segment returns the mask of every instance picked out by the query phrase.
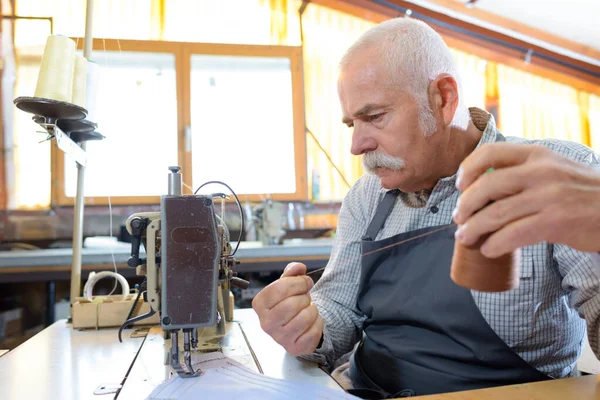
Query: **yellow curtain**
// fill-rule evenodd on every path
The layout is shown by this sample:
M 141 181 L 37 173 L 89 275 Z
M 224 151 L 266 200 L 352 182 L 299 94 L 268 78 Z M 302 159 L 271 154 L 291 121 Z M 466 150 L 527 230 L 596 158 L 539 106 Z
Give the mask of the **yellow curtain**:
M 592 94 L 587 94 L 587 115 L 589 127 L 590 145 L 596 152 L 600 153 L 600 96 Z
M 464 105 L 468 107 L 477 107 L 482 109 L 486 109 L 486 69 L 487 61 L 477 56 L 453 48 L 449 48 L 457 65 L 459 73 L 461 77 L 461 85 L 460 90 Z
M 299 24 L 297 14 L 297 8 L 301 2 L 290 0 L 229 0 L 225 1 L 205 0 L 179 0 L 177 1 L 167 1 L 165 8 L 164 23 L 164 33 L 162 39 L 173 41 L 187 42 L 238 43 L 262 45 L 299 45 Z
M 351 155 L 350 151 L 352 131 L 341 123 L 342 114 L 337 91 L 338 63 L 345 50 L 364 32 L 375 24 L 322 6 L 309 4 L 304 13 L 302 21 L 304 40 L 303 47 L 306 124 L 343 174 L 345 179 L 352 185 L 363 173 L 360 158 Z M 312 185 L 313 171 L 320 175 L 320 196 L 317 200 L 341 200 L 349 189 L 312 137 L 307 135 L 307 160 L 309 175 L 309 185 Z
M 503 134 L 533 139 L 553 138 L 567 140 L 589 145 L 588 134 L 581 116 L 579 93 L 575 88 L 510 67 L 503 65 L 497 65 L 497 86 L 499 102 L 499 118 Z

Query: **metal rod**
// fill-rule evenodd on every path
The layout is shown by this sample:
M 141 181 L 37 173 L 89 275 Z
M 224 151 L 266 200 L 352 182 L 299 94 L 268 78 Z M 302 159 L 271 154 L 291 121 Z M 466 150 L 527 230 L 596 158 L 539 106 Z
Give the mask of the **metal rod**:
M 86 5 L 86 20 L 85 31 L 84 44 L 83 55 L 86 59 L 90 60 L 91 55 L 93 46 L 93 8 L 94 0 L 87 0 Z
M 70 290 L 71 318 L 72 316 L 72 306 L 81 292 L 81 274 L 83 234 L 84 204 L 84 189 L 85 167 L 77 163 L 77 184 L 74 213 L 73 230 L 73 254 L 72 261 Z M 93 26 L 93 4 L 94 0 L 87 0 L 86 5 L 86 18 L 84 48 L 84 57 L 89 60 L 92 52 Z M 86 148 L 85 142 L 81 142 L 80 145 L 85 152 Z
M 56 292 L 55 281 L 50 281 L 46 282 L 47 298 L 46 305 L 47 303 L 46 316 L 46 326 L 49 326 L 53 324 L 55 319 Z

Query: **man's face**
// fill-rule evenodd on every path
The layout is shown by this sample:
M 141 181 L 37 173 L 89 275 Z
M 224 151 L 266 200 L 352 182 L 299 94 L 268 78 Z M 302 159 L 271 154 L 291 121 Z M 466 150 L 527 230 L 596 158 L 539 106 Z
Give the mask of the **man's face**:
M 337 86 L 343 113 L 343 122 L 353 129 L 351 154 L 363 156 L 363 164 L 367 172 L 374 173 L 380 178 L 383 187 L 389 189 L 398 188 L 406 192 L 414 192 L 426 188 L 427 179 L 432 175 L 436 157 L 435 134 L 426 135 L 420 124 L 420 106 L 412 97 L 386 83 L 387 76 L 379 61 L 369 61 L 376 58 L 367 56 L 349 65 L 342 73 Z

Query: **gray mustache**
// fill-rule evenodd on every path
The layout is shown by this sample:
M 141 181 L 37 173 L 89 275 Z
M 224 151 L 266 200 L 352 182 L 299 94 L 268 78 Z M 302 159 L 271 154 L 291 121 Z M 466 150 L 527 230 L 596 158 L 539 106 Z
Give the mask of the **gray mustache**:
M 376 151 L 372 151 L 364 154 L 362 158 L 362 162 L 365 169 L 368 173 L 375 174 L 376 168 L 381 167 L 392 170 L 397 171 L 401 169 L 405 166 L 404 160 L 399 157 L 395 157 L 385 153 Z

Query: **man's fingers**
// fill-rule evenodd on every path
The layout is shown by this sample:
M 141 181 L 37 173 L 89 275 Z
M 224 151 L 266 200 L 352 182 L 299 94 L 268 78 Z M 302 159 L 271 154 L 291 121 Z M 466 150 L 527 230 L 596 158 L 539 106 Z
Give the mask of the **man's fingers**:
M 299 355 L 313 353 L 316 349 L 323 333 L 324 322 L 322 318 L 318 317 L 311 327 L 298 338 L 293 345 L 293 349 L 297 354 L 292 355 Z
M 314 285 L 313 279 L 307 276 L 303 275 L 299 276 L 284 277 L 270 284 L 261 291 L 255 298 L 253 305 L 256 311 L 265 310 L 269 310 L 285 299 L 292 296 L 307 294 Z
M 310 306 L 311 302 L 311 296 L 306 294 L 289 297 L 283 300 L 271 309 L 270 311 L 262 321 L 261 319 L 261 326 L 264 331 L 270 334 L 274 332 L 278 329 L 287 324 L 302 310 Z
M 458 172 L 456 187 L 460 190 L 464 190 L 476 180 L 481 175 L 491 168 L 496 169 L 518 165 L 523 163 L 533 154 L 537 152 L 543 152 L 548 150 L 539 146 L 526 145 L 510 143 L 490 143 L 482 146 L 473 152 L 462 162 Z
M 457 240 L 466 245 L 473 245 L 483 236 L 497 231 L 512 222 L 540 212 L 544 206 L 544 201 L 539 199 L 544 190 L 528 190 L 519 194 L 512 196 L 493 202 L 477 212 L 466 221 L 466 224 L 460 225 L 455 235 Z
M 478 177 L 460 196 L 453 214 L 454 221 L 458 224 L 463 224 L 474 214 L 486 206 L 492 201 L 499 200 L 516 194 L 524 190 L 528 182 L 528 177 L 531 173 L 530 168 L 526 166 L 513 167 L 497 170 L 492 173 L 485 174 Z
M 316 305 L 312 304 L 300 313 L 286 325 L 282 328 L 282 334 L 286 336 L 288 342 L 286 349 L 290 354 L 295 355 L 307 354 L 313 351 L 318 344 L 323 328 L 322 319 L 319 315 Z M 312 342 L 315 336 L 318 336 L 314 344 Z
M 305 332 L 311 327 L 319 316 L 318 310 L 315 304 L 310 304 L 309 306 L 303 309 L 286 324 L 281 329 L 280 334 L 290 343 L 294 342 Z
M 535 214 L 530 216 L 517 220 L 505 226 L 505 227 L 491 235 L 483 244 L 480 249 L 481 253 L 488 258 L 496 258 L 509 253 L 519 248 L 539 243 L 545 240 L 544 235 L 548 232 L 546 228 L 548 217 L 541 214 Z
M 307 268 L 304 264 L 297 262 L 292 262 L 287 265 L 281 277 L 287 277 L 292 276 L 305 275 L 307 270 Z

